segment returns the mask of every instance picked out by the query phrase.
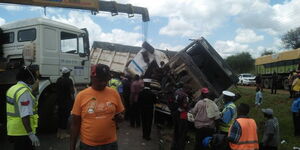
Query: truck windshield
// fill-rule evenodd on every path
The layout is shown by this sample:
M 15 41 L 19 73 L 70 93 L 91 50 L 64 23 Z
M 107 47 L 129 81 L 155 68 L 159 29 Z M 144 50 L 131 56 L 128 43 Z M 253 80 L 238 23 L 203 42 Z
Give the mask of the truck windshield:
M 14 33 L 12 32 L 7 32 L 9 33 L 4 33 L 3 35 L 4 39 L 4 43 L 2 44 L 7 44 L 15 42 L 14 41 Z
M 36 29 L 27 29 L 25 30 L 20 30 L 18 33 L 18 42 L 33 41 L 36 39 Z

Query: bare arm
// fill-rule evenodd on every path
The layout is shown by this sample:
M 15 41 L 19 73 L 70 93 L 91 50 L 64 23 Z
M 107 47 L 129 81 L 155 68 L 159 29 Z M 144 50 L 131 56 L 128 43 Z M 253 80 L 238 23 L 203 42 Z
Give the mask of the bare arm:
M 28 116 L 30 115 L 26 116 L 22 118 L 22 122 L 24 126 L 27 133 L 33 132 L 32 131 L 30 124 L 30 116 Z
M 70 150 L 75 150 L 78 136 L 80 131 L 81 121 L 81 116 L 73 115 L 72 114 L 71 129 L 70 144 Z

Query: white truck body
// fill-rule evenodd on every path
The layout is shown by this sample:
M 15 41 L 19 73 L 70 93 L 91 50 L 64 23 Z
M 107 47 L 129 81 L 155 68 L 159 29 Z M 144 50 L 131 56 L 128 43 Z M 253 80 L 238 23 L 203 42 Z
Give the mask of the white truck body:
M 119 72 L 125 72 L 127 63 L 131 60 L 136 56 L 136 54 L 131 52 L 121 52 L 105 49 L 97 48 L 93 48 L 91 52 L 90 59 L 91 57 L 91 64 L 104 64 L 108 65 L 111 69 L 112 71 Z
M 131 46 L 113 43 L 95 41 L 91 50 L 90 58 L 91 64 L 95 64 L 100 63 L 108 65 L 111 69 L 112 71 L 125 73 L 127 74 L 129 73 L 133 75 L 137 74 L 140 75 L 143 73 L 136 67 L 137 66 L 132 64 L 132 60 L 136 60 L 135 61 L 138 66 L 143 66 L 143 63 L 145 63 L 141 55 L 141 52 L 145 50 L 141 47 Z M 156 49 L 154 54 L 149 54 L 153 61 L 155 59 L 159 67 L 161 61 L 168 62 L 170 57 L 175 55 L 177 53 L 175 52 L 167 51 Z M 145 71 L 148 68 L 144 68 Z M 144 66 L 147 67 L 145 64 Z
M 71 25 L 66 24 L 43 18 L 34 18 L 10 23 L 0 26 L 2 32 L 0 36 L 5 38 L 4 43 L 0 43 L 0 51 L 4 54 L 0 58 L 0 99 L 5 100 L 6 91 L 9 87 L 17 82 L 15 78 L 18 70 L 23 66 L 32 66 L 39 72 L 39 84 L 37 98 L 39 101 L 39 124 L 40 130 L 53 132 L 56 131 L 57 118 L 54 117 L 56 112 L 56 103 L 57 97 L 55 85 L 56 81 L 61 75 L 60 69 L 63 67 L 67 67 L 72 69 L 70 78 L 72 79 L 76 89 L 78 90 L 83 89 L 86 85 L 90 83 L 90 71 L 88 35 L 87 31 L 79 29 Z M 2 101 L 0 104 L 0 110 L 5 110 L 0 112 L 0 127 L 5 125 L 6 120 L 2 118 L 6 118 L 5 109 L 6 102 Z M 0 130 L 0 134 L 2 134 L 4 130 Z

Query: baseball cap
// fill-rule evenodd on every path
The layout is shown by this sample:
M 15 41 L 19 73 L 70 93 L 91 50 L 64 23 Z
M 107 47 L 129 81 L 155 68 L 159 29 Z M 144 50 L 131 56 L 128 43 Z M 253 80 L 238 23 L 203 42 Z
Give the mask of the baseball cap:
M 234 97 L 235 95 L 235 94 L 229 91 L 223 91 L 222 94 L 230 97 Z
M 205 94 L 209 93 L 209 92 L 208 88 L 203 88 L 199 90 L 201 91 L 200 92 Z
M 110 69 L 107 65 L 101 64 L 97 64 L 92 66 L 91 67 L 91 77 L 96 77 L 102 80 L 110 80 Z
M 267 109 L 262 109 L 262 112 L 268 115 L 273 115 L 273 110 L 270 108 L 265 108 Z
M 62 67 L 61 70 L 61 71 L 63 74 L 68 73 L 72 71 L 73 70 L 66 67 Z

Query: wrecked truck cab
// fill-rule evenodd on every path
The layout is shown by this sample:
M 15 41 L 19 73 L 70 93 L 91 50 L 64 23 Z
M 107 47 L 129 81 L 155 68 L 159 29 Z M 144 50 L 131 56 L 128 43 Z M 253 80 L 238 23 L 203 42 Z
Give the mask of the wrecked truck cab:
M 222 91 L 227 89 L 238 82 L 238 78 L 236 74 L 232 70 L 229 66 L 215 50 L 203 37 L 194 41 L 176 55 L 169 61 L 168 65 L 175 74 L 180 74 L 180 72 L 187 71 L 189 79 L 184 83 L 190 85 L 193 89 L 197 90 L 203 87 L 207 87 L 215 95 L 213 96 L 219 97 L 222 93 Z
M 206 87 L 211 91 L 213 97 L 217 98 L 222 95 L 222 91 L 227 89 L 234 85 L 238 82 L 238 78 L 236 74 L 232 70 L 229 66 L 216 51 L 202 36 L 200 39 L 195 40 L 185 48 L 178 53 L 173 57 L 170 60 L 166 65 L 165 68 L 168 68 L 170 71 L 170 76 L 164 76 L 164 78 L 172 78 L 167 81 L 174 83 L 162 83 L 162 87 L 167 87 L 164 85 L 171 85 L 172 88 L 177 83 L 183 83 L 184 86 L 189 89 L 189 92 L 192 93 L 193 100 L 194 100 L 201 95 L 199 89 Z M 168 100 L 162 98 L 161 102 L 165 104 L 165 105 L 159 104 L 156 107 L 157 111 L 162 112 L 166 114 L 170 114 L 169 109 L 165 106 L 168 105 Z M 170 88 L 170 90 L 176 90 L 171 88 Z M 161 90 L 165 90 L 164 88 Z

